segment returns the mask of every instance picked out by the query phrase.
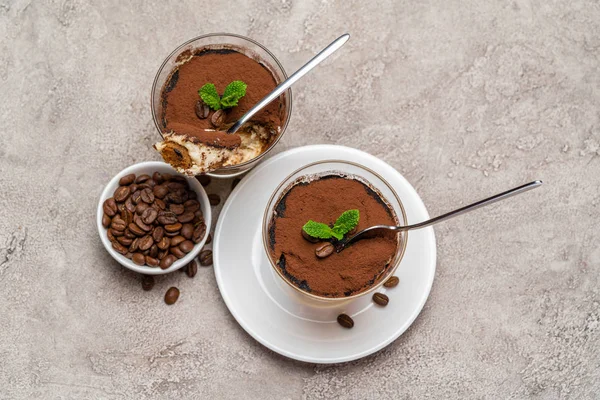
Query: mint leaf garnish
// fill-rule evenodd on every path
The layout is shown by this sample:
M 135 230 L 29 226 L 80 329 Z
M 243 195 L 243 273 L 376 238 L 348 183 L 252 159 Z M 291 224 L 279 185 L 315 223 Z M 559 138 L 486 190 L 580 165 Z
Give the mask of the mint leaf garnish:
M 333 237 L 339 240 L 343 239 L 344 235 L 356 227 L 359 221 L 359 210 L 351 210 L 345 211 L 336 221 L 333 228 L 326 224 L 310 220 L 303 226 L 303 230 L 311 237 L 322 239 L 328 239 Z
M 346 210 L 336 221 L 333 228 L 333 231 L 342 235 L 344 235 L 353 229 L 358 225 L 359 219 L 359 210 L 355 209 L 351 210 Z
M 332 237 L 332 229 L 327 225 L 323 223 L 316 222 L 312 220 L 310 220 L 303 226 L 303 230 L 309 235 L 313 237 L 323 239 L 327 239 Z
M 242 81 L 237 80 L 232 82 L 226 87 L 221 100 L 221 106 L 224 108 L 228 108 L 233 107 L 238 105 L 238 102 L 246 93 L 247 84 Z
M 210 83 L 205 84 L 198 92 L 203 101 L 213 110 L 218 110 L 222 108 L 230 108 L 238 105 L 238 101 L 245 96 L 246 92 L 247 84 L 242 81 L 238 80 L 230 83 L 226 88 L 222 97 L 219 95 L 214 84 Z
M 207 83 L 198 91 L 199 95 L 202 99 L 208 106 L 214 110 L 219 110 L 221 107 L 220 101 L 220 97 L 216 89 L 215 85 L 211 83 Z

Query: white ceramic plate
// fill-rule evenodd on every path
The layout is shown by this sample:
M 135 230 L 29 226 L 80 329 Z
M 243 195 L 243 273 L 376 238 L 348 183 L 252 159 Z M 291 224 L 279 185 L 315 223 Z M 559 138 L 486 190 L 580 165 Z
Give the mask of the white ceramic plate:
M 279 183 L 295 170 L 311 162 L 334 159 L 352 161 L 370 168 L 384 177 L 397 192 L 404 205 L 409 223 L 416 223 L 428 218 L 427 210 L 413 187 L 393 168 L 376 157 L 355 149 L 331 145 L 316 145 L 297 148 L 279 154 L 265 161 L 254 169 L 239 183 L 226 202 L 216 227 L 213 254 L 216 279 L 222 296 L 231 313 L 245 330 L 258 341 L 275 352 L 296 360 L 315 363 L 335 363 L 355 360 L 378 351 L 399 337 L 414 321 L 424 306 L 433 283 L 436 261 L 435 239 L 432 227 L 409 232 L 406 253 L 396 273 L 401 282 L 396 288 L 380 290 L 389 296 L 391 302 L 385 307 L 375 306 L 369 295 L 341 305 L 325 306 L 310 303 L 291 288 L 271 269 L 262 242 L 262 219 L 268 199 Z M 349 331 L 338 324 L 335 317 L 343 312 L 351 316 L 356 324 Z

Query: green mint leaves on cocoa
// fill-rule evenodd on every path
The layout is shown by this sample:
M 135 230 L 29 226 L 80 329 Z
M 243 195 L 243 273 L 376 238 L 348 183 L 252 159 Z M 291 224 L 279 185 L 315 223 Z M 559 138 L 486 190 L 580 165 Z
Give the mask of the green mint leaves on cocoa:
M 238 101 L 245 96 L 246 92 L 247 84 L 242 81 L 238 80 L 228 84 L 224 91 L 223 96 L 219 96 L 219 95 L 214 84 L 210 83 L 205 84 L 199 91 L 199 95 L 202 99 L 211 109 L 216 110 L 234 107 L 238 105 Z
M 341 214 L 335 222 L 333 228 L 326 224 L 310 220 L 303 226 L 303 230 L 310 236 L 321 239 L 328 239 L 333 237 L 338 240 L 342 239 L 344 235 L 353 229 L 358 225 L 360 215 L 359 214 L 359 210 L 353 209 L 355 210 L 348 210 Z

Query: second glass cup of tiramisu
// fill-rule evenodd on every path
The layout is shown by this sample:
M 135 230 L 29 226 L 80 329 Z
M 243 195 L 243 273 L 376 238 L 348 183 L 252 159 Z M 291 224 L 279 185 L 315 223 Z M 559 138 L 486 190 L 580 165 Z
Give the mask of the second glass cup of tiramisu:
M 273 90 L 280 83 L 287 78 L 284 68 L 270 51 L 254 40 L 238 35 L 221 33 L 200 36 L 186 42 L 173 51 L 162 64 L 156 76 L 152 89 L 152 112 L 154 121 L 162 140 L 154 145 L 164 159 L 180 172 L 189 175 L 208 174 L 221 177 L 232 177 L 247 171 L 259 162 L 279 141 L 284 133 L 291 115 L 292 97 L 290 89 L 258 113 L 235 134 L 230 135 L 224 132 L 252 107 Z

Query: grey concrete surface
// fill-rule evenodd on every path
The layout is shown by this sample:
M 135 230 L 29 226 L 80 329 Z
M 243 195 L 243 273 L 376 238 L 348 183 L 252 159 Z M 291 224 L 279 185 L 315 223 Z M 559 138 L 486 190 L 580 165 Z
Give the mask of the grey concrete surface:
M 0 9 L 0 399 L 236 399 L 423 399 L 592 399 L 600 397 L 600 233 L 600 4 L 593 0 L 552 1 L 526 0 L 460 0 L 355 2 L 282 0 L 237 2 L 179 1 L 3 1 Z M 138 277 L 112 262 L 99 241 L 94 221 L 97 198 L 106 182 L 121 169 L 138 161 L 159 159 L 150 146 L 157 137 L 149 110 L 149 89 L 160 62 L 174 47 L 192 36 L 216 31 L 229 31 L 250 36 L 268 46 L 291 72 L 342 31 L 353 34 L 345 49 L 295 86 L 293 116 L 288 133 L 276 151 L 312 143 L 335 143 L 363 149 L 384 159 L 406 176 L 422 196 L 432 215 L 532 179 L 543 179 L 546 186 L 511 201 L 436 227 L 439 265 L 431 296 L 418 320 L 401 338 L 375 355 L 343 365 L 319 366 L 290 361 L 261 347 L 238 326 L 220 298 L 212 269 L 201 269 L 193 281 L 179 273 L 159 279 L 153 292 L 142 292 Z M 167 308 L 161 299 L 166 288 L 176 283 L 183 292 L 177 305 Z M 227 195 L 230 181 L 210 186 L 210 190 Z

